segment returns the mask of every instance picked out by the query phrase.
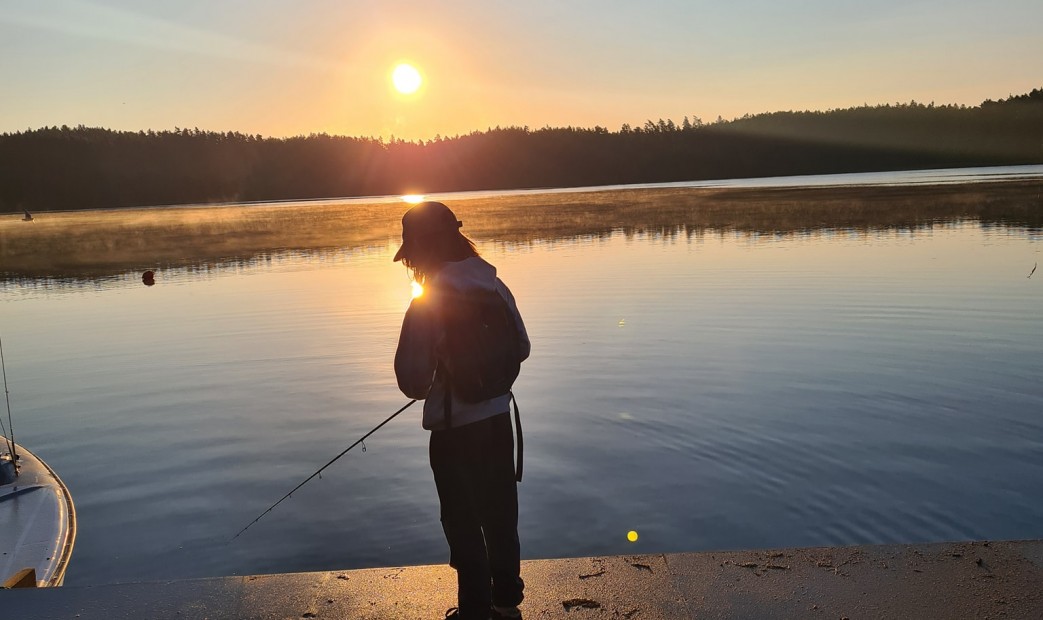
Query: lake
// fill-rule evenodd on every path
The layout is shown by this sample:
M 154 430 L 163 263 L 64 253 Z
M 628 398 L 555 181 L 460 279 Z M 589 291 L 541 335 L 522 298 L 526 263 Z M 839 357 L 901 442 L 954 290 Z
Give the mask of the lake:
M 1043 537 L 1043 273 L 1031 274 L 1043 246 L 1036 190 L 1028 184 L 1009 196 L 1013 217 L 993 210 L 990 188 L 966 195 L 929 188 L 858 204 L 846 193 L 824 206 L 771 189 L 734 199 L 720 221 L 697 209 L 647 216 L 659 193 L 627 212 L 587 205 L 582 219 L 554 194 L 499 229 L 461 201 L 462 220 L 518 299 L 534 347 L 516 387 L 525 433 L 525 478 L 520 486 L 522 557 L 537 558 L 749 548 Z M 153 286 L 143 286 L 139 262 L 70 268 L 68 277 L 35 263 L 0 280 L 3 346 L 16 438 L 47 461 L 67 483 L 76 502 L 80 531 L 65 583 L 75 585 L 194 577 L 439 563 L 447 561 L 418 403 L 230 543 L 233 535 L 303 479 L 408 401 L 397 391 L 391 361 L 411 289 L 405 269 L 392 261 L 403 203 L 386 203 L 364 218 L 349 205 L 326 204 L 376 228 L 341 248 L 309 243 L 260 246 L 222 258 L 163 255 Z M 224 206 L 220 212 L 249 218 L 264 206 Z M 278 207 L 303 219 L 307 204 Z M 106 211 L 89 217 L 124 221 L 127 215 Z M 940 205 L 913 217 L 909 205 Z M 14 223 L 0 230 L 12 246 Z

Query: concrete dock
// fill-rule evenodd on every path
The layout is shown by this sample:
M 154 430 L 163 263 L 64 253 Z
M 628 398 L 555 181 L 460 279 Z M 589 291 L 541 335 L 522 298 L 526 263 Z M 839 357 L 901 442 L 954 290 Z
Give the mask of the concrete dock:
M 913 619 L 1012 618 L 1043 619 L 1043 541 L 995 541 L 690 553 L 525 561 L 522 570 L 527 595 L 522 607 L 525 619 L 565 618 L 569 619 L 788 618 L 840 619 L 887 618 Z M 455 601 L 455 575 L 448 566 L 408 567 L 203 579 L 0 592 L 0 617 L 5 620 L 230 619 L 441 619 Z

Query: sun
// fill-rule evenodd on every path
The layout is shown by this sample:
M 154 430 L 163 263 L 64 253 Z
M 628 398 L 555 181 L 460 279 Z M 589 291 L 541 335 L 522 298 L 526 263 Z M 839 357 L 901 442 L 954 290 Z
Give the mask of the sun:
M 422 77 L 418 70 L 412 65 L 405 63 L 401 63 L 394 67 L 391 78 L 395 88 L 398 92 L 406 95 L 415 93 L 420 87 L 423 81 Z

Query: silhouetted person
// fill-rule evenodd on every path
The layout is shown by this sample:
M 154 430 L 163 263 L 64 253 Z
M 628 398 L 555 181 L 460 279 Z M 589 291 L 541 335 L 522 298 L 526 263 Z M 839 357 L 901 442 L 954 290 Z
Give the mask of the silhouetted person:
M 450 549 L 450 563 L 458 575 L 458 607 L 448 610 L 445 617 L 463 620 L 522 617 L 517 607 L 523 599 L 524 584 L 520 576 L 517 483 L 514 459 L 514 443 L 509 410 L 511 397 L 509 385 L 488 398 L 475 402 L 460 385 L 467 351 L 460 352 L 460 318 L 474 316 L 463 310 L 475 307 L 472 300 L 483 298 L 495 314 L 497 307 L 513 348 L 515 377 L 519 363 L 529 355 L 530 344 L 512 293 L 496 275 L 496 268 L 480 258 L 474 244 L 458 231 L 462 224 L 448 207 L 439 202 L 425 202 L 412 207 L 403 218 L 403 244 L 393 260 L 402 261 L 425 291 L 412 301 L 405 315 L 395 358 L 395 371 L 400 388 L 409 398 L 424 399 L 423 427 L 431 431 L 429 457 L 440 502 L 441 523 Z M 471 353 L 484 354 L 499 347 L 492 345 Z M 486 365 L 494 365 L 501 360 L 493 359 Z
M 24 212 L 23 221 L 33 221 L 34 219 L 31 213 L 27 210 L 23 210 Z

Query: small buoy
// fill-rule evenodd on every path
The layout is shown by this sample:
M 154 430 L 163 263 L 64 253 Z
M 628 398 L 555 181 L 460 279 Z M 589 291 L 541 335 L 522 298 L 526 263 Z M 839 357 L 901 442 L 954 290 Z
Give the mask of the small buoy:
M 142 275 L 142 282 L 147 286 L 152 286 L 155 284 L 154 273 L 152 270 L 146 270 Z
M 627 533 L 627 538 L 629 542 L 636 542 L 638 539 L 638 534 L 636 531 L 632 530 Z

